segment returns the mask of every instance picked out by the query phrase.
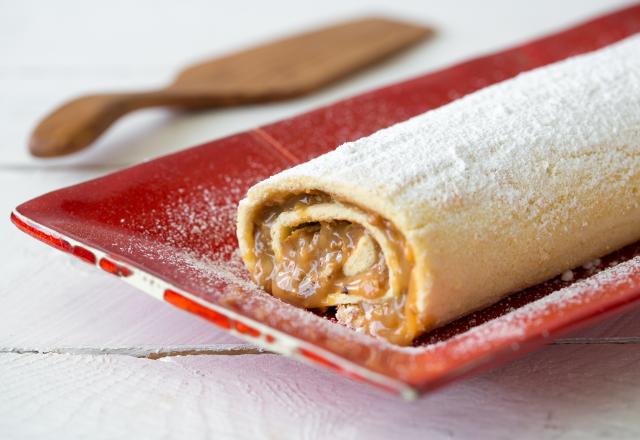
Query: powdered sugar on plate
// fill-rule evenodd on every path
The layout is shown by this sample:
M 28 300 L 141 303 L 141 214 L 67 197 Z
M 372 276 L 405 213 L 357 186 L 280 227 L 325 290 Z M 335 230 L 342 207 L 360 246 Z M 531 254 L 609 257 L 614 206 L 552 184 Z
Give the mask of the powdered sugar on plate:
M 239 305 L 242 310 L 260 311 L 254 318 L 265 324 L 272 325 L 271 320 L 277 317 L 280 323 L 285 322 L 310 336 L 315 332 L 337 336 L 342 340 L 377 348 L 377 349 L 412 353 L 437 350 L 446 346 L 452 346 L 450 353 L 461 355 L 472 352 L 480 347 L 507 339 L 519 340 L 524 337 L 529 329 L 543 323 L 549 313 L 556 313 L 574 305 L 585 304 L 597 299 L 602 293 L 629 281 L 631 275 L 640 273 L 640 256 L 634 256 L 625 261 L 615 253 L 608 257 L 588 262 L 572 271 L 572 279 L 568 280 L 564 274 L 544 284 L 558 289 L 539 299 L 522 306 L 511 307 L 505 314 L 476 325 L 471 321 L 469 329 L 435 343 L 413 347 L 398 347 L 383 340 L 359 333 L 308 311 L 296 308 L 270 295 L 252 282 L 236 247 L 231 253 L 221 252 L 207 255 L 187 250 L 178 250 L 172 246 L 167 246 L 162 252 L 147 252 L 147 257 L 172 267 L 183 275 L 189 275 L 197 289 L 194 293 L 205 300 L 235 308 Z M 143 252 L 147 244 L 131 241 L 130 246 L 138 247 L 137 252 Z M 631 253 L 637 255 L 640 249 L 632 246 Z
M 640 255 L 631 259 L 607 268 L 587 278 L 578 281 L 569 286 L 556 291 L 536 301 L 530 303 L 502 316 L 475 327 L 450 339 L 423 348 L 427 350 L 433 350 L 455 342 L 461 342 L 454 345 L 454 351 L 458 354 L 474 350 L 478 347 L 496 341 L 513 338 L 518 339 L 524 337 L 528 328 L 541 324 L 549 314 L 561 312 L 566 309 L 576 305 L 581 305 L 592 301 L 602 294 L 603 289 L 609 290 L 626 283 L 634 282 L 640 289 L 640 281 L 630 281 L 632 275 L 640 276 Z M 584 265 L 594 269 L 593 262 Z

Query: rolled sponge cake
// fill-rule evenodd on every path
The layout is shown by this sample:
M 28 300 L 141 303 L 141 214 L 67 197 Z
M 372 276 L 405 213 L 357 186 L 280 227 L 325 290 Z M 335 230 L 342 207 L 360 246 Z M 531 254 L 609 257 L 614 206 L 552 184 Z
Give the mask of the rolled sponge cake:
M 608 47 L 522 74 L 354 142 L 346 143 L 331 152 L 270 177 L 251 188 L 239 206 L 237 231 L 242 257 L 256 280 L 272 293 L 304 307 L 337 307 L 338 320 L 354 328 L 399 344 L 408 344 L 419 334 L 495 302 L 513 292 L 538 283 L 604 254 L 640 239 L 640 36 L 634 36 Z M 348 286 L 370 282 L 375 267 L 379 293 L 351 293 Z M 286 276 L 297 279 L 288 295 L 278 295 Z M 345 276 L 344 260 L 365 274 Z M 368 251 L 353 251 L 362 240 L 369 240 Z M 332 242 L 320 240 L 333 234 L 343 241 Z M 314 292 L 329 282 L 320 299 Z M 294 237 L 306 251 L 297 253 Z M 310 247 L 314 243 L 325 250 Z

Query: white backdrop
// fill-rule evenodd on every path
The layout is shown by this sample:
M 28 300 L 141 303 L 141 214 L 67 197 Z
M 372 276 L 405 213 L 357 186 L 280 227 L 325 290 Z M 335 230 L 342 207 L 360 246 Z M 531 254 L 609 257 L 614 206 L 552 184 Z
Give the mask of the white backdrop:
M 637 311 L 607 322 L 496 371 L 462 382 L 413 404 L 275 355 L 246 354 L 231 356 L 206 352 L 237 348 L 238 341 L 194 317 L 160 303 L 100 272 L 31 240 L 10 225 L 7 218 L 13 206 L 39 194 L 112 171 L 137 162 L 295 114 L 370 89 L 521 42 L 631 2 L 610 0 L 478 1 L 357 1 L 353 0 L 293 1 L 129 1 L 92 2 L 72 0 L 50 2 L 0 0 L 0 213 L 6 217 L 0 224 L 0 438 L 10 438 L 283 438 L 513 438 L 640 437 L 640 322 Z M 88 91 L 123 90 L 160 86 L 187 63 L 331 21 L 369 13 L 387 14 L 435 26 L 436 38 L 370 70 L 313 95 L 288 102 L 186 114 L 150 110 L 125 118 L 91 149 L 70 157 L 47 161 L 29 158 L 25 145 L 30 129 L 46 112 L 69 97 Z M 139 345 L 168 354 L 159 361 L 140 358 Z M 184 348 L 203 353 L 195 356 L 172 356 Z

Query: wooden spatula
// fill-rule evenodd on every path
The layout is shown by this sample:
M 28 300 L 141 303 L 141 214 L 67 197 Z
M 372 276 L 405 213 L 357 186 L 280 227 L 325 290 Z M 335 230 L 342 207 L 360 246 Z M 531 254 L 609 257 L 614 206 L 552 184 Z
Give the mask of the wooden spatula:
M 430 35 L 431 31 L 426 27 L 380 18 L 365 18 L 306 33 L 189 67 L 180 73 L 174 82 L 164 89 L 134 93 L 111 93 L 88 95 L 72 100 L 55 110 L 41 121 L 32 134 L 29 145 L 32 154 L 41 157 L 60 156 L 80 150 L 88 146 L 119 118 L 129 112 L 147 107 L 168 106 L 186 109 L 202 109 L 212 107 L 281 100 L 305 94 L 370 65 Z

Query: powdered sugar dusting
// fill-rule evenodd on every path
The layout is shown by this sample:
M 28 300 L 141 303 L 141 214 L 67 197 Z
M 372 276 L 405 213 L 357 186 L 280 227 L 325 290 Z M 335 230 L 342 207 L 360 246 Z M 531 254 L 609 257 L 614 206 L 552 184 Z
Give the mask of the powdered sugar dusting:
M 243 206 L 257 206 L 279 191 L 298 192 L 319 189 L 384 217 L 404 236 L 415 260 L 412 304 L 424 321 L 447 322 L 525 286 L 530 286 L 564 272 L 565 283 L 574 277 L 569 268 L 640 239 L 640 144 L 640 34 L 600 50 L 533 70 L 353 142 L 347 143 L 322 156 L 282 172 L 252 187 Z
M 632 186 L 640 164 L 638 141 L 640 118 L 640 36 L 634 36 L 603 49 L 525 73 L 353 142 L 346 143 L 333 151 L 271 177 L 257 186 L 272 185 L 283 179 L 300 177 L 316 179 L 328 186 L 363 188 L 374 197 L 395 206 L 429 207 L 430 212 L 450 212 L 463 205 L 480 205 L 522 214 L 527 222 L 537 225 L 541 238 L 552 228 L 561 228 L 581 206 L 572 181 L 580 180 L 580 191 L 597 193 L 606 179 L 608 189 L 623 190 Z M 404 230 L 419 229 L 425 222 L 423 209 L 397 210 L 392 221 Z M 561 202 L 566 209 L 549 211 L 548 206 Z M 618 179 L 609 179 L 598 171 L 604 169 Z M 496 233 L 500 233 L 501 223 L 495 222 Z
M 602 260 L 598 259 L 586 262 L 580 269 L 592 275 L 586 279 L 578 281 L 543 298 L 439 343 L 418 347 L 398 347 L 383 340 L 362 334 L 285 303 L 270 295 L 254 284 L 242 261 L 233 236 L 235 223 L 237 194 L 231 191 L 227 197 L 220 197 L 214 190 L 200 186 L 188 194 L 179 190 L 163 204 L 164 210 L 155 212 L 154 228 L 147 229 L 147 234 L 163 233 L 166 237 L 163 243 L 154 242 L 154 248 L 149 248 L 147 243 L 133 239 L 127 243 L 127 252 L 142 255 L 150 260 L 162 263 L 197 282 L 199 296 L 216 303 L 226 296 L 241 298 L 246 306 L 259 305 L 265 317 L 274 314 L 303 326 L 336 335 L 342 338 L 386 350 L 411 351 L 432 350 L 450 342 L 463 341 L 454 348 L 459 353 L 471 351 L 492 341 L 510 337 L 522 337 L 526 329 L 524 320 L 541 320 L 547 315 L 549 306 L 562 309 L 576 303 L 586 303 L 596 295 L 598 288 L 607 283 L 622 284 L 632 272 L 640 270 L 640 257 L 636 257 L 600 271 Z M 571 281 L 563 274 L 564 281 Z
M 202 298 L 219 304 L 224 302 L 225 297 L 240 299 L 246 307 L 260 308 L 263 324 L 271 316 L 278 316 L 312 332 L 318 331 L 339 337 L 343 340 L 378 348 L 376 349 L 414 353 L 437 350 L 445 346 L 452 348 L 450 352 L 459 355 L 471 353 L 496 341 L 513 338 L 517 339 L 524 338 L 529 327 L 542 324 L 550 313 L 564 310 L 575 305 L 586 304 L 602 295 L 602 289 L 610 289 L 629 282 L 630 276 L 640 274 L 640 255 L 623 262 L 612 261 L 608 267 L 597 260 L 586 263 L 583 268 L 589 276 L 533 302 L 510 311 L 503 315 L 443 341 L 424 346 L 412 347 L 400 347 L 383 340 L 353 330 L 320 317 L 308 311 L 294 307 L 270 295 L 252 281 L 236 248 L 229 256 L 204 256 L 194 252 L 167 249 L 166 252 L 146 252 L 146 257 L 171 265 L 184 275 L 188 275 L 197 280 L 199 288 L 197 294 Z M 141 253 L 146 248 L 142 245 L 136 250 Z M 131 246 L 139 247 L 133 242 Z
M 298 174 L 322 176 L 326 179 L 364 187 L 387 198 L 410 201 L 409 205 L 429 204 L 437 208 L 450 206 L 472 199 L 480 203 L 505 203 L 523 212 L 540 227 L 541 237 L 551 222 L 562 228 L 565 217 L 546 218 L 543 203 L 548 202 L 543 183 L 558 176 L 558 169 L 579 172 L 588 177 L 584 188 L 595 191 L 602 182 L 597 170 L 605 160 L 619 175 L 618 185 L 625 185 L 640 166 L 637 145 L 640 86 L 640 37 L 634 37 L 597 53 L 581 57 L 577 64 L 584 73 L 576 74 L 576 60 L 537 70 L 495 87 L 491 87 L 446 106 L 339 148 L 334 152 L 271 178 Z M 229 289 L 239 293 L 247 306 L 254 300 L 267 310 L 297 320 L 313 329 L 319 326 L 348 338 L 394 350 L 431 350 L 439 344 L 415 348 L 398 348 L 380 340 L 356 333 L 281 302 L 252 284 L 237 254 L 235 238 L 236 203 L 241 196 L 239 183 L 227 182 L 224 194 L 212 187 L 200 186 L 193 190 L 172 192 L 163 204 L 148 212 L 139 230 L 155 239 L 159 236 L 164 240 L 152 249 L 134 239 L 125 245 L 148 258 L 198 280 L 198 296 L 216 303 L 221 298 L 209 296 L 222 288 L 222 295 L 230 296 Z M 591 293 L 605 282 L 618 282 L 638 267 L 638 258 L 617 266 L 454 337 L 444 343 L 465 338 L 457 350 L 464 351 L 496 339 L 523 336 L 523 319 L 542 319 L 550 306 L 562 308 L 592 298 Z M 563 202 L 571 207 L 576 202 L 567 186 Z M 573 92 L 575 96 L 559 94 L 553 85 Z M 579 117 L 589 122 L 578 126 L 570 122 Z M 529 167 L 535 154 L 541 166 Z M 548 159 L 550 151 L 558 157 L 558 161 Z M 531 106 L 531 97 L 541 104 Z M 613 104 L 598 107 L 609 99 Z M 486 132 L 493 132 L 494 136 L 486 139 Z M 615 139 L 614 146 L 608 145 L 613 135 Z M 525 150 L 532 145 L 540 150 Z M 396 157 L 401 165 L 388 159 Z
M 206 240 L 220 244 L 224 243 L 224 253 L 229 254 L 235 250 L 235 244 L 224 239 L 235 226 L 238 200 L 241 196 L 238 186 L 230 182 L 225 187 L 225 194 L 220 194 L 219 190 L 198 185 L 195 189 L 188 192 L 181 192 L 175 197 L 167 201 L 163 207 L 164 211 L 162 218 L 156 219 L 154 226 L 159 229 L 170 228 L 171 234 L 167 236 L 168 244 L 179 245 L 187 240 L 191 241 L 199 239 Z

